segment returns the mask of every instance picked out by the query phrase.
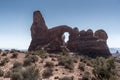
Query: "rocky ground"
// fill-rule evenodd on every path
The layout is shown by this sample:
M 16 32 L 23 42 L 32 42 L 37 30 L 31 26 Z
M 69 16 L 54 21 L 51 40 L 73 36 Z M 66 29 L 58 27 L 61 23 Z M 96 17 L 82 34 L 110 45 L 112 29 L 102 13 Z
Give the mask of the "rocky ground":
M 16 50 L 10 50 L 12 51 L 6 50 L 4 51 L 0 51 L 0 80 L 105 80 L 119 80 L 120 78 L 120 62 L 119 58 L 113 58 L 111 57 L 107 59 L 102 58 L 102 57 L 94 59 L 90 58 L 86 56 L 80 56 L 76 54 L 71 54 L 66 52 L 62 52 L 58 54 L 49 54 L 44 51 L 29 52 L 25 52 Z M 114 68 L 114 66 L 111 66 L 114 64 L 113 59 L 115 62 L 116 70 Z M 115 73 L 116 75 L 115 75 L 111 73 Z M 104 76 L 105 75 L 109 76 L 108 77 Z M 100 71 L 104 70 L 103 71 L 103 72 Z M 104 74 L 103 75 L 99 75 L 102 74 Z M 117 76 L 117 79 L 115 77 Z M 113 72 L 111 71 L 114 70 Z M 102 77 L 103 79 L 100 78 Z M 107 70 L 109 69 L 109 71 Z M 116 72 L 114 72 L 115 70 Z M 108 74 L 107 72 L 108 71 Z

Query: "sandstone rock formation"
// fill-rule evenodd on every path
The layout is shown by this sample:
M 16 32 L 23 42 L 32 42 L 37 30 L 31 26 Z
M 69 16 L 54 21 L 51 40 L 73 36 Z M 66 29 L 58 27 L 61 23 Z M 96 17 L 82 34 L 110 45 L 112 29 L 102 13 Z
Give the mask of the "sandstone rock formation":
M 45 23 L 45 21 L 40 12 L 41 11 L 35 11 L 33 15 L 33 23 L 31 27 L 31 34 L 32 40 L 30 45 L 28 51 L 32 51 L 39 50 L 43 49 L 49 52 L 59 52 L 63 50 L 64 49 L 74 52 L 78 52 L 79 54 L 91 56 L 91 57 L 102 56 L 106 57 L 111 55 L 109 51 L 109 49 L 107 45 L 107 41 L 108 37 L 106 32 L 105 31 L 101 29 L 96 31 L 95 33 L 90 29 L 86 30 L 88 31 L 83 30 L 79 31 L 79 29 L 77 27 L 73 28 L 69 27 L 71 26 L 63 25 L 54 27 L 50 29 L 48 29 Z M 69 41 L 66 43 L 64 42 L 63 35 L 66 31 L 67 32 L 70 34 L 69 37 Z

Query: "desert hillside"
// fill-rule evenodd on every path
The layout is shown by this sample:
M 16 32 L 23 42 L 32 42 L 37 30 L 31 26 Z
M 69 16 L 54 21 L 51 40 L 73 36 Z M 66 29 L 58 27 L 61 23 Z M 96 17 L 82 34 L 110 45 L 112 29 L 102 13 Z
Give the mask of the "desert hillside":
M 106 59 L 102 57 L 99 57 L 95 59 L 86 56 L 82 56 L 75 54 L 77 53 L 69 53 L 64 51 L 60 53 L 52 54 L 50 54 L 42 50 L 33 52 L 25 52 L 17 50 L 10 50 L 12 51 L 7 50 L 3 51 L 1 49 L 0 56 L 0 80 L 119 80 L 120 76 L 119 74 L 120 68 L 120 59 L 118 58 L 116 58 L 110 57 Z

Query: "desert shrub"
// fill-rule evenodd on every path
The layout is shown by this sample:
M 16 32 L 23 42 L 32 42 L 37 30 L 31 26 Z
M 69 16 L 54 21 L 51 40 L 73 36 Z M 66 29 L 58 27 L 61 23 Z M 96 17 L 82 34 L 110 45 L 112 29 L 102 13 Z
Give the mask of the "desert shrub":
M 3 66 L 7 63 L 9 62 L 9 58 L 4 58 L 0 63 L 1 66 Z
M 4 75 L 4 72 L 1 68 L 0 71 L 0 77 Z
M 38 57 L 36 55 L 32 55 L 27 58 L 30 58 L 33 63 L 37 62 L 38 61 Z
M 82 56 L 81 54 L 80 58 L 80 62 L 87 63 L 87 62 L 91 62 L 92 58 L 91 58 L 87 56 Z
M 80 56 L 80 62 L 83 62 L 84 61 L 84 57 L 82 56 Z
M 45 67 L 53 68 L 52 67 L 54 66 L 53 62 L 46 62 Z
M 73 75 L 72 77 L 65 76 L 59 79 L 60 80 L 74 80 L 74 79 Z
M 38 69 L 34 66 L 29 66 L 31 67 L 27 67 L 22 73 L 23 77 L 23 80 L 36 80 L 40 79 L 39 73 L 39 69 Z
M 87 61 L 86 64 L 87 66 L 91 66 L 92 68 L 93 63 L 92 65 L 91 61 Z
M 4 78 L 9 78 L 11 76 L 11 72 L 9 71 L 8 71 L 4 73 Z
M 8 53 L 4 51 L 1 56 L 7 56 Z
M 73 70 L 74 66 L 74 62 L 73 61 L 70 57 L 62 56 L 58 58 L 58 64 L 64 66 L 66 67 L 64 68 L 67 68 L 71 70 Z
M 78 62 L 77 59 L 73 58 L 73 62 L 76 63 Z
M 10 76 L 11 80 L 23 80 L 22 71 L 22 67 L 13 67 L 15 68 L 11 68 L 10 71 Z
M 53 75 L 53 69 L 49 68 L 47 68 L 47 69 L 43 71 L 42 76 L 44 78 L 48 78 Z
M 60 55 L 65 56 L 69 56 L 69 53 L 67 51 L 63 50 L 60 54 Z
M 13 69 L 14 68 L 22 67 L 22 63 L 16 61 L 13 65 Z
M 21 51 L 20 50 L 12 49 L 11 48 L 10 53 L 16 53 L 16 52 L 20 53 Z
M 82 80 L 89 80 L 90 78 L 90 73 L 89 72 L 85 72 L 82 78 Z
M 2 49 L 0 49 L 0 55 L 2 53 Z
M 31 67 L 26 67 L 23 71 L 22 68 L 18 67 L 16 68 L 12 68 L 11 73 L 10 71 L 11 77 L 10 75 L 11 79 L 12 80 L 38 80 L 39 78 L 39 69 L 38 69 L 34 66 L 29 66 Z
M 111 57 L 109 57 L 106 61 L 108 69 L 110 70 L 115 69 L 115 62 L 114 64 L 115 60 L 115 59 Z
M 55 58 L 51 58 L 52 61 L 56 61 L 56 59 Z
M 30 55 L 31 54 L 27 53 L 25 54 L 25 58 L 29 57 Z
M 57 76 L 55 76 L 54 79 L 59 79 L 59 77 Z
M 39 50 L 39 52 L 38 50 L 39 54 L 44 54 L 48 53 L 44 50 Z
M 14 72 L 13 74 L 12 72 L 11 79 L 12 80 L 24 80 L 22 74 L 23 73 L 18 72 Z
M 12 54 L 11 58 L 17 58 L 18 54 L 18 52 L 17 54 L 16 52 Z
M 94 63 L 94 66 L 93 73 L 98 80 L 102 80 L 100 79 L 105 80 L 112 80 L 110 79 L 114 77 L 115 79 L 115 68 L 114 59 L 112 58 L 105 59 L 105 58 L 100 57 L 96 59 Z
M 48 55 L 46 51 L 44 50 L 37 50 L 39 51 L 35 51 L 34 54 L 35 54 L 42 58 L 42 59 L 47 58 Z
M 82 71 L 85 71 L 85 64 L 83 63 L 79 63 L 78 68 L 79 69 Z
M 27 66 L 31 65 L 32 61 L 31 58 L 26 58 L 24 61 L 23 66 Z
M 38 61 L 38 57 L 35 55 L 31 55 L 29 56 L 24 60 L 24 64 L 22 65 L 27 66 L 32 64 L 30 63 L 34 63 Z
M 22 67 L 18 67 L 14 68 L 11 68 L 10 70 L 10 74 L 14 74 L 12 73 L 17 72 L 21 73 L 22 71 Z
M 16 51 L 15 49 L 11 49 L 10 52 L 11 53 L 17 52 Z

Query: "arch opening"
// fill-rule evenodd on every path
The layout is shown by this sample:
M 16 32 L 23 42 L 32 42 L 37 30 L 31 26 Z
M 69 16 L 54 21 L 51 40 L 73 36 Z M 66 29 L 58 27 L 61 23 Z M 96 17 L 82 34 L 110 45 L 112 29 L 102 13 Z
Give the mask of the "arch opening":
M 69 32 L 65 32 L 62 36 L 63 39 L 66 44 L 69 40 L 69 36 L 70 36 Z

